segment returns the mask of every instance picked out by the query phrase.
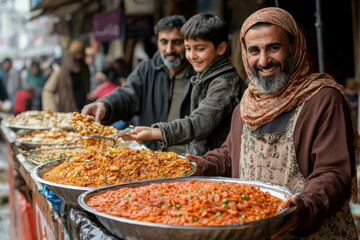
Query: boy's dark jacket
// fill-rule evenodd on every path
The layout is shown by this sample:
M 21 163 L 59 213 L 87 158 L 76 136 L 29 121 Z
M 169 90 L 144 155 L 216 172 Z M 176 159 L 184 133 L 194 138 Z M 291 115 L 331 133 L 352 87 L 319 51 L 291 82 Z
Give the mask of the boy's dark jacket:
M 167 123 L 165 122 L 158 123 L 152 126 L 161 128 L 163 140 L 162 145 L 166 147 L 173 145 L 187 144 L 186 151 L 187 153 L 200 156 L 204 155 L 208 151 L 217 148 L 225 141 L 229 131 L 232 113 L 234 109 L 240 101 L 243 93 L 246 88 L 245 84 L 239 76 L 232 64 L 228 61 L 225 56 L 219 57 L 204 71 L 191 78 L 191 82 L 193 89 L 191 93 L 191 111 L 190 116 Z

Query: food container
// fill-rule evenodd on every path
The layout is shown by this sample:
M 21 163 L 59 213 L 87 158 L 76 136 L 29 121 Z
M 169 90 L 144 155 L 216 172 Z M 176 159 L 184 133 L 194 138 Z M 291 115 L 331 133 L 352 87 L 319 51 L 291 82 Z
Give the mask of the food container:
M 72 206 L 79 206 L 77 200 L 79 195 L 93 188 L 85 187 L 80 187 L 76 186 L 59 184 L 48 181 L 45 180 L 40 177 L 55 167 L 61 164 L 64 160 L 56 160 L 41 165 L 35 168 L 31 171 L 31 175 L 33 179 L 41 183 L 46 185 L 53 193 L 67 203 Z
M 3 126 L 7 127 L 14 131 L 15 132 L 22 130 L 46 130 L 51 128 L 52 127 L 44 126 L 29 126 L 15 125 L 7 123 L 3 121 L 2 122 Z
M 61 129 L 54 130 L 54 128 L 50 128 L 52 129 L 47 129 L 25 130 L 17 131 L 16 136 L 15 144 L 23 149 L 27 149 L 25 150 L 39 148 L 42 146 L 66 145 L 72 145 L 76 143 L 78 141 L 80 141 L 79 138 L 78 134 L 72 131 Z M 57 131 L 61 131 L 68 132 L 69 136 L 65 136 L 65 135 L 60 138 L 59 136 L 54 140 L 41 141 L 41 137 L 47 138 L 51 138 L 51 134 L 53 134 Z M 26 140 L 23 139 L 24 136 L 27 136 Z
M 16 132 L 20 130 L 42 130 L 49 129 L 53 127 L 57 127 L 67 129 L 72 129 L 68 123 L 71 118 L 72 113 L 65 113 L 55 112 L 51 110 L 40 111 L 36 110 L 29 111 L 23 112 L 15 116 L 13 116 L 3 120 L 2 123 L 4 126 L 9 128 Z
M 56 195 L 71 206 L 79 207 L 78 200 L 78 196 L 83 193 L 91 189 L 97 189 L 95 188 L 87 187 L 83 187 L 68 185 L 60 184 L 52 182 L 42 179 L 43 174 L 44 174 L 51 170 L 57 166 L 64 162 L 64 160 L 56 160 L 37 166 L 31 171 L 31 175 L 33 179 L 45 185 Z M 185 176 L 193 175 L 196 171 L 197 166 L 195 163 L 191 163 L 192 165 L 192 171 Z
M 85 210 L 95 215 L 104 226 L 108 230 L 116 236 L 122 239 L 152 239 L 156 240 L 167 239 L 189 239 L 193 240 L 202 239 L 226 240 L 233 239 L 263 239 L 269 236 L 278 229 L 286 216 L 292 213 L 296 207 L 287 208 L 283 209 L 280 213 L 274 216 L 260 220 L 238 224 L 213 226 L 185 226 L 161 224 L 134 220 L 113 216 L 99 212 L 88 206 L 86 203 L 91 196 L 102 193 L 109 190 L 113 190 L 126 187 L 138 187 L 153 183 L 176 181 L 186 181 L 194 179 L 198 180 L 235 182 L 241 184 L 249 184 L 260 188 L 261 191 L 268 192 L 272 195 L 281 199 L 286 200 L 293 195 L 292 192 L 283 187 L 277 186 L 262 182 L 244 180 L 218 177 L 192 177 L 188 178 L 174 178 L 150 180 L 126 183 L 94 189 L 85 192 L 80 195 L 78 201 L 80 206 Z
M 51 161 L 61 160 L 65 160 L 66 159 L 66 155 L 64 154 L 60 156 L 57 156 L 59 155 L 54 153 L 58 151 L 74 150 L 81 149 L 80 147 L 55 147 L 57 148 L 41 149 L 37 149 L 35 150 L 33 149 L 23 153 L 26 155 L 28 160 L 32 163 L 36 165 L 40 165 Z M 51 152 L 55 152 L 52 154 L 56 156 L 49 157 L 45 160 L 47 161 L 39 161 L 37 160 L 38 156 L 47 152 L 49 153 Z

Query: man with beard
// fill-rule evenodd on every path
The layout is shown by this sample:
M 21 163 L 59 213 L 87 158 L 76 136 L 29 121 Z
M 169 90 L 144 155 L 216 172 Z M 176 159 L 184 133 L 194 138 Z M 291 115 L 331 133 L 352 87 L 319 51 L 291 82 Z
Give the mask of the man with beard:
M 184 117 L 190 114 L 190 96 L 191 92 L 190 77 L 196 74 L 190 64 L 186 61 L 184 43 L 180 30 L 186 19 L 182 16 L 170 16 L 160 20 L 154 28 L 157 39 L 158 52 L 156 52 L 151 60 L 141 62 L 137 68 L 128 76 L 127 81 L 123 88 L 118 88 L 110 94 L 83 108 L 82 113 L 94 116 L 96 121 L 102 121 L 103 124 L 110 124 L 119 120 L 130 121 L 134 116 L 138 116 L 138 125 L 147 126 L 157 122 L 165 122 Z M 159 142 L 154 141 L 145 141 L 144 144 L 151 149 L 156 150 L 160 149 Z M 167 148 L 166 151 L 184 152 L 185 145 Z
M 302 237 L 313 239 L 357 239 L 355 224 L 349 209 L 349 202 L 352 196 L 354 200 L 357 194 L 355 150 L 358 150 L 359 138 L 348 100 L 341 85 L 337 84 L 329 74 L 312 73 L 306 50 L 305 39 L 293 17 L 287 12 L 278 8 L 265 8 L 254 13 L 243 24 L 240 35 L 243 61 L 248 76 L 251 81 L 239 105 L 233 113 L 230 132 L 226 141 L 221 148 L 213 150 L 201 157 L 186 155 L 186 158 L 197 163 L 198 167 L 197 175 L 217 175 L 256 181 L 262 181 L 286 187 L 296 194 L 287 201 L 286 205 L 297 205 L 296 210 L 270 238 L 297 239 Z

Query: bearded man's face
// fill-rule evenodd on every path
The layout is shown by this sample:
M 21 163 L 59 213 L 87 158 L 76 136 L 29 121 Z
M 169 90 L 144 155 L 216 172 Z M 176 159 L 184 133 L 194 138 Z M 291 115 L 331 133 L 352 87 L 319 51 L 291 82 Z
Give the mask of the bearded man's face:
M 293 60 L 290 53 L 290 45 L 288 36 L 286 30 L 276 25 L 268 25 L 266 26 L 260 26 L 250 30 L 246 33 L 245 38 L 247 57 L 249 71 L 253 79 L 255 84 L 262 93 L 270 94 L 276 92 L 284 86 L 288 80 L 293 68 Z

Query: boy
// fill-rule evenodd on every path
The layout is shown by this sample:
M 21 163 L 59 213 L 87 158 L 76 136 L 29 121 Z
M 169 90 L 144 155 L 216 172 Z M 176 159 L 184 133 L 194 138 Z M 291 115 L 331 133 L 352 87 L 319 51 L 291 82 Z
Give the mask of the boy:
M 220 147 L 227 137 L 229 131 L 232 112 L 239 102 L 242 95 L 246 87 L 233 66 L 226 58 L 227 50 L 228 35 L 225 22 L 216 16 L 208 13 L 199 13 L 188 20 L 181 29 L 185 44 L 186 58 L 190 62 L 197 73 L 191 80 L 193 88 L 191 94 L 191 115 L 181 119 L 177 119 L 170 122 L 160 122 L 152 125 L 151 128 L 147 127 L 138 127 L 130 134 L 123 139 L 141 141 L 152 139 L 161 140 L 161 144 L 164 148 L 174 145 L 187 144 L 186 148 L 186 152 L 194 155 L 203 155 L 208 151 L 215 148 Z

